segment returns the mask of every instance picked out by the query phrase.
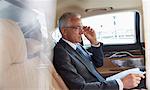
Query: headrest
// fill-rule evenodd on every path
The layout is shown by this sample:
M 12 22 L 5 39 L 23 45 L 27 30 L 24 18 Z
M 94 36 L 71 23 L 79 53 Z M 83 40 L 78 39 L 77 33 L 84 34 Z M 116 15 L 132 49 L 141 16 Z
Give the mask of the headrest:
M 5 65 L 6 63 L 9 64 L 19 63 L 23 62 L 26 58 L 27 56 L 27 52 L 25 40 L 24 36 L 19 26 L 13 21 L 12 20 L 0 19 L 0 54 L 1 58 L 0 58 L 3 64 Z

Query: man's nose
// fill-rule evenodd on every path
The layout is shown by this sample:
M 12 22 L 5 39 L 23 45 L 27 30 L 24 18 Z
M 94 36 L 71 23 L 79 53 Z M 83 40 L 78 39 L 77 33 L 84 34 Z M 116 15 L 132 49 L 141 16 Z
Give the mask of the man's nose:
M 84 29 L 80 29 L 80 34 L 83 34 L 84 33 Z

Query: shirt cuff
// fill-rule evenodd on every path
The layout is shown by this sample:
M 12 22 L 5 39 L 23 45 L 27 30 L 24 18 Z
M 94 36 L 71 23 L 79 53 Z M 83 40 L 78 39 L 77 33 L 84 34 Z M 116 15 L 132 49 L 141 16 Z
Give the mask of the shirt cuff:
M 101 47 L 99 46 L 101 45 L 99 41 L 97 44 L 93 44 L 90 46 L 97 47 Z
M 123 90 L 123 84 L 121 80 L 120 79 L 116 79 L 117 82 L 119 86 L 119 90 Z

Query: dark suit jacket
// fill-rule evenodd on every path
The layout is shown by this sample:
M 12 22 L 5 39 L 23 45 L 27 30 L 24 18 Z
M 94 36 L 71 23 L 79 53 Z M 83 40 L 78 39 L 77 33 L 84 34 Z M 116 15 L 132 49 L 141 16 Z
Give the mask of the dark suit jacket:
M 103 56 L 102 45 L 99 47 L 92 47 L 93 52 L 92 53 L 92 61 L 87 60 L 79 55 L 71 46 L 61 39 L 60 40 L 56 45 L 54 49 L 54 54 L 53 63 L 56 70 L 62 78 L 68 87 L 68 88 L 72 90 L 72 89 L 77 90 L 118 90 L 119 88 L 119 84 L 115 81 L 117 80 L 107 81 L 99 74 L 98 79 L 95 75 L 94 72 L 97 72 L 95 67 L 98 67 L 103 65 Z

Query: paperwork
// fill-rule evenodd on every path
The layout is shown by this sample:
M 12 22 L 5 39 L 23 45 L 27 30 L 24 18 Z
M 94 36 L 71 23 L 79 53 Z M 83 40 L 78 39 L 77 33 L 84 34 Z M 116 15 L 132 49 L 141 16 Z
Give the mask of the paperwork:
M 139 70 L 141 69 L 137 68 L 132 68 L 134 69 L 129 69 L 121 72 L 112 76 L 106 78 L 106 82 L 107 81 L 118 79 L 121 79 L 128 75 L 129 74 L 143 74 L 147 73 Z

